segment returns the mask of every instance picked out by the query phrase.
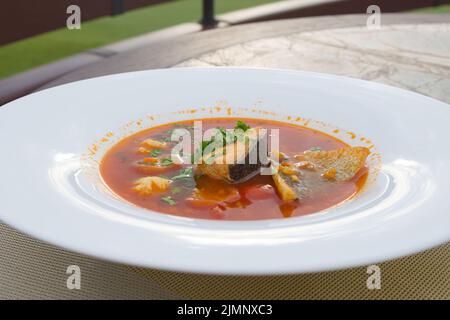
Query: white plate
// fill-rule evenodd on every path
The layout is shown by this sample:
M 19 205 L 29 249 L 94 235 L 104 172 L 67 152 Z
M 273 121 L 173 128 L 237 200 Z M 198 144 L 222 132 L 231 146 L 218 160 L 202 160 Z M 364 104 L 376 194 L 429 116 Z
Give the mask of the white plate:
M 205 69 L 200 68 L 145 71 L 108 76 L 64 85 L 27 96 L 0 108 L 0 218 L 10 225 L 35 237 L 71 250 L 101 258 L 134 265 L 183 271 L 228 274 L 273 274 L 320 271 L 374 263 L 420 251 L 450 240 L 450 147 L 450 108 L 447 104 L 410 92 L 374 83 L 322 74 L 273 70 L 226 68 Z M 327 131 L 340 127 L 340 137 L 352 145 L 374 144 L 373 153 L 382 155 L 371 158 L 370 183 L 360 196 L 339 206 L 310 216 L 275 220 L 237 222 L 197 220 L 167 215 L 140 209 L 122 201 L 109 192 L 99 179 L 97 162 L 113 143 L 125 135 L 155 124 L 190 118 L 230 116 L 248 116 L 295 121 Z M 111 131 L 114 136 L 101 140 Z

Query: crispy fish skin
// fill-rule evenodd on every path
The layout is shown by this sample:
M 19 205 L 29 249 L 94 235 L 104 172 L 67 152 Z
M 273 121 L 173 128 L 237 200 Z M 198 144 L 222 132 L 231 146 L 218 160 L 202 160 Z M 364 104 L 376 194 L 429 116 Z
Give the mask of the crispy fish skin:
M 214 179 L 219 180 L 223 180 L 232 183 L 232 179 L 229 175 L 229 165 L 225 164 L 214 163 L 212 164 L 200 163 L 202 164 L 198 164 L 196 168 L 196 172 L 201 175 L 206 175 Z
M 197 173 L 206 175 L 214 179 L 221 180 L 231 183 L 236 183 L 244 181 L 252 177 L 257 174 L 262 165 L 258 153 L 257 154 L 260 141 L 258 134 L 258 128 L 248 129 L 245 135 L 246 138 L 251 139 L 253 143 L 247 142 L 247 139 L 235 141 L 235 142 L 227 145 L 220 149 L 214 152 L 219 156 L 209 155 L 205 155 L 202 159 L 202 163 L 198 164 L 196 168 Z M 250 163 L 250 155 L 252 152 L 256 152 L 256 163 Z M 238 160 L 239 150 L 244 151 L 244 157 Z
M 303 179 L 301 172 L 297 169 L 294 175 L 288 175 L 279 170 L 280 166 L 277 170 L 272 176 L 276 188 L 281 199 L 285 201 L 289 201 L 304 198 L 308 196 L 310 191 L 310 187 L 305 179 Z
M 329 151 L 307 151 L 295 159 L 300 160 L 301 166 L 288 167 L 289 171 L 284 170 L 283 166 L 279 166 L 276 173 L 272 176 L 277 190 L 282 200 L 288 201 L 298 199 L 302 199 L 308 196 L 310 192 L 329 180 L 336 181 L 347 181 L 353 178 L 358 171 L 364 166 L 366 158 L 370 153 L 369 149 L 364 147 L 347 147 L 345 148 Z M 298 178 L 293 180 L 289 173 L 290 170 L 296 170 Z M 311 175 L 318 175 L 312 179 Z
M 364 166 L 366 159 L 370 153 L 369 149 L 365 147 L 346 147 L 340 149 L 329 151 L 306 151 L 303 155 L 305 161 L 311 162 L 314 166 L 322 175 L 327 175 L 332 171 L 336 171 L 332 178 L 337 181 L 347 181 L 353 178 L 358 171 Z
M 219 156 L 215 157 L 210 155 L 205 156 L 202 161 L 202 163 L 198 164 L 196 170 L 197 173 L 206 175 L 212 178 L 218 180 L 222 180 L 231 183 L 237 182 L 245 176 L 244 174 L 248 174 L 247 175 L 255 170 L 259 169 L 259 167 L 253 168 L 254 165 L 249 165 L 247 159 L 244 164 L 239 164 L 235 163 L 236 159 L 232 159 L 233 163 L 229 163 L 229 159 L 227 159 L 227 154 L 228 156 L 235 152 L 235 146 L 236 145 L 233 144 L 225 146 L 225 147 L 215 151 Z M 246 167 L 251 166 L 251 169 Z M 237 142 L 237 144 L 241 142 Z
M 277 190 L 282 200 L 287 201 L 294 200 L 298 198 L 298 196 L 293 187 L 292 187 L 287 183 L 287 179 L 285 179 L 278 173 L 276 173 L 272 175 L 272 177 L 274 182 Z

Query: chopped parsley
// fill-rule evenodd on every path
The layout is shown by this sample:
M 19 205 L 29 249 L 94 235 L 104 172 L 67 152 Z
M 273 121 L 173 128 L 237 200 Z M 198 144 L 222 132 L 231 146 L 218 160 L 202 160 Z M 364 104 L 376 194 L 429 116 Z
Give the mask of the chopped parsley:
M 169 158 L 163 158 L 160 163 L 161 163 L 161 166 L 169 166 L 173 164 L 173 161 Z
M 234 129 L 234 134 L 221 127 L 215 128 L 219 131 L 212 140 L 203 140 L 199 149 L 196 150 L 192 156 L 192 163 L 195 163 L 197 159 L 199 159 L 205 153 L 205 149 L 212 143 L 213 143 L 215 139 L 223 139 L 223 146 L 233 143 L 236 141 L 242 141 L 243 137 L 242 133 L 251 128 L 244 121 L 238 120 Z M 247 142 L 247 139 L 244 141 Z
M 165 196 L 167 197 L 161 197 L 161 200 L 166 203 L 172 206 L 175 205 L 176 205 L 176 201 L 171 198 L 173 197 L 169 196 Z
M 181 192 L 182 190 L 182 188 L 180 187 L 174 187 L 173 189 L 172 187 L 171 193 L 173 194 L 177 194 Z
M 162 150 L 160 149 L 156 149 L 152 150 L 149 154 L 150 155 L 148 156 L 155 157 L 159 156 L 162 152 Z
M 187 168 L 185 168 L 180 170 L 179 174 L 171 178 L 171 180 L 176 180 L 189 178 L 193 177 L 193 168 L 191 167 Z
M 210 140 L 208 141 L 202 141 L 201 147 L 202 151 L 203 153 L 204 151 L 208 145 L 212 143 L 213 141 L 214 140 Z
M 248 130 L 249 128 L 250 130 L 250 126 L 246 124 L 246 123 L 240 120 L 238 120 L 236 124 L 235 130 L 236 129 L 240 129 L 244 131 L 244 132 Z

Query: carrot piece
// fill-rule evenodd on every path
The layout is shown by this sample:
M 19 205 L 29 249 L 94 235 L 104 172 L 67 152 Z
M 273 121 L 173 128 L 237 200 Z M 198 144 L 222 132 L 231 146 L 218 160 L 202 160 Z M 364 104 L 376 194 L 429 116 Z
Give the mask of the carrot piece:
M 154 157 L 147 157 L 143 159 L 143 162 L 148 163 L 158 163 L 158 159 Z
M 334 180 L 336 179 L 336 175 L 337 171 L 335 167 L 331 168 L 321 175 L 325 178 L 330 180 Z
M 138 148 L 137 152 L 141 154 L 147 154 L 151 151 L 150 150 L 146 148 L 141 146 L 141 147 Z
M 256 186 L 252 187 L 245 191 L 245 195 L 248 199 L 253 200 L 267 199 L 275 195 L 275 191 L 273 187 L 270 185 L 259 185 L 261 186 Z
M 152 149 L 155 148 L 157 148 L 164 149 L 168 147 L 167 143 L 158 141 L 156 140 L 151 139 L 147 139 L 141 142 L 141 146 Z
M 190 205 L 192 207 L 199 208 L 203 208 L 207 209 L 208 208 L 212 208 L 218 205 L 220 203 L 219 202 L 215 200 L 203 199 L 199 199 L 191 197 L 185 199 L 186 204 Z

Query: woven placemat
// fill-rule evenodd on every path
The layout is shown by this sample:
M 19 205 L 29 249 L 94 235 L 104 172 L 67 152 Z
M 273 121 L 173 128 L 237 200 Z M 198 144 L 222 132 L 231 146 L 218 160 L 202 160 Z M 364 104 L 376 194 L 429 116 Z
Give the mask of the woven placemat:
M 154 281 L 150 281 L 135 273 L 130 271 L 127 266 L 100 260 L 64 250 L 32 238 L 0 222 L 0 299 L 174 299 L 181 298 L 159 287 Z M 68 277 L 66 270 L 69 265 L 78 265 L 81 270 L 81 290 L 68 290 L 66 283 Z
M 367 267 L 362 267 L 329 272 L 294 275 L 272 276 L 223 276 L 180 273 L 131 267 L 134 271 L 149 279 L 156 282 L 162 287 L 183 297 L 191 299 L 441 299 L 450 299 L 450 243 L 407 257 L 378 264 L 381 272 L 381 289 L 368 289 L 367 280 L 370 275 L 367 271 Z
M 279 276 L 219 276 L 181 273 L 139 268 L 107 262 L 66 251 L 27 236 L 5 225 L 0 223 L 0 299 L 170 299 L 177 298 L 200 299 L 450 299 L 450 243 L 412 256 L 379 264 L 381 271 L 381 290 L 368 290 L 366 284 L 368 276 L 366 267 L 321 273 Z M 66 267 L 74 264 L 80 266 L 82 271 L 82 290 L 68 290 L 66 286 Z

